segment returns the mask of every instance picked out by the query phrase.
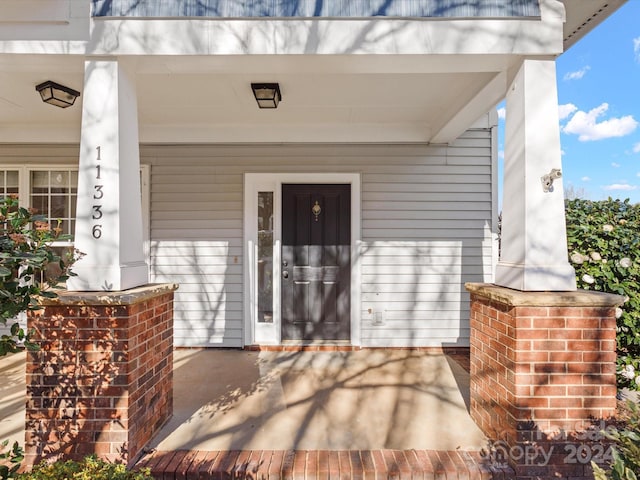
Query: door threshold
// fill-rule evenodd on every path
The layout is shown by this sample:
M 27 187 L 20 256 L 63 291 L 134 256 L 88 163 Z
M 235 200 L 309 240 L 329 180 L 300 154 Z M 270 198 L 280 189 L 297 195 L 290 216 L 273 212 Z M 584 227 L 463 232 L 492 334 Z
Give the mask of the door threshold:
M 248 345 L 244 347 L 245 350 L 260 351 L 351 351 L 360 350 L 362 347 L 352 345 L 350 341 L 307 341 L 291 340 L 289 341 L 284 341 L 279 345 Z

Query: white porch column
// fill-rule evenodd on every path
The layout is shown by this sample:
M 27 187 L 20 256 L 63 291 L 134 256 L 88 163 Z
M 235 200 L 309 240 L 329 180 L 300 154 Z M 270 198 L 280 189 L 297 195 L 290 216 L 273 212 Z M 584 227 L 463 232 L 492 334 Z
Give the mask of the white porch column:
M 554 169 L 561 169 L 561 157 L 555 60 L 524 60 L 507 94 L 506 111 L 504 187 L 503 191 L 501 256 L 497 266 L 495 281 L 498 285 L 524 291 L 576 291 L 575 271 L 568 261 L 563 188 L 561 179 L 555 179 L 551 188 L 544 191 L 542 178 Z
M 75 247 L 84 253 L 84 257 L 72 268 L 78 277 L 72 277 L 67 283 L 68 289 L 78 291 L 121 291 L 148 283 L 148 268 L 144 260 L 143 247 L 137 105 L 135 82 L 118 59 L 110 60 L 90 60 L 85 62 L 85 81 L 84 85 L 78 185 L 77 218 L 75 233 Z

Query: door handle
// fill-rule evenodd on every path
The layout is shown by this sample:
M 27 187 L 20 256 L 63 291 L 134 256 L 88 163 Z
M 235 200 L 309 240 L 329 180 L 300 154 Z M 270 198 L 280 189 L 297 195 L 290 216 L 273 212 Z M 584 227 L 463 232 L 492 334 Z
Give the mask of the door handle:
M 289 275 L 288 272 L 289 271 L 283 271 L 282 274 L 283 278 L 287 279 Z

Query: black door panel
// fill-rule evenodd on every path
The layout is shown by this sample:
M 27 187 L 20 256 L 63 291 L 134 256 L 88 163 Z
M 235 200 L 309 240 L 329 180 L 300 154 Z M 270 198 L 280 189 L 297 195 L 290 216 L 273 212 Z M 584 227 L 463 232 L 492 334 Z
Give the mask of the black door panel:
M 350 340 L 350 245 L 351 241 L 350 222 L 350 185 L 283 185 L 282 198 L 282 340 Z

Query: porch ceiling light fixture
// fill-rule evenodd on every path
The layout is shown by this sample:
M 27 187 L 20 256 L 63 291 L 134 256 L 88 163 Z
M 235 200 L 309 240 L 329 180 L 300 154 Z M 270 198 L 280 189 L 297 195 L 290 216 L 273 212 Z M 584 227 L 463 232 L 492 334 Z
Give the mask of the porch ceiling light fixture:
M 251 87 L 255 98 L 260 109 L 274 109 L 278 107 L 278 105 L 282 98 L 279 85 L 278 83 L 251 83 Z
M 77 97 L 80 96 L 80 92 L 70 88 L 49 80 L 40 84 L 35 87 L 40 94 L 43 102 L 63 108 L 66 108 L 74 104 Z

